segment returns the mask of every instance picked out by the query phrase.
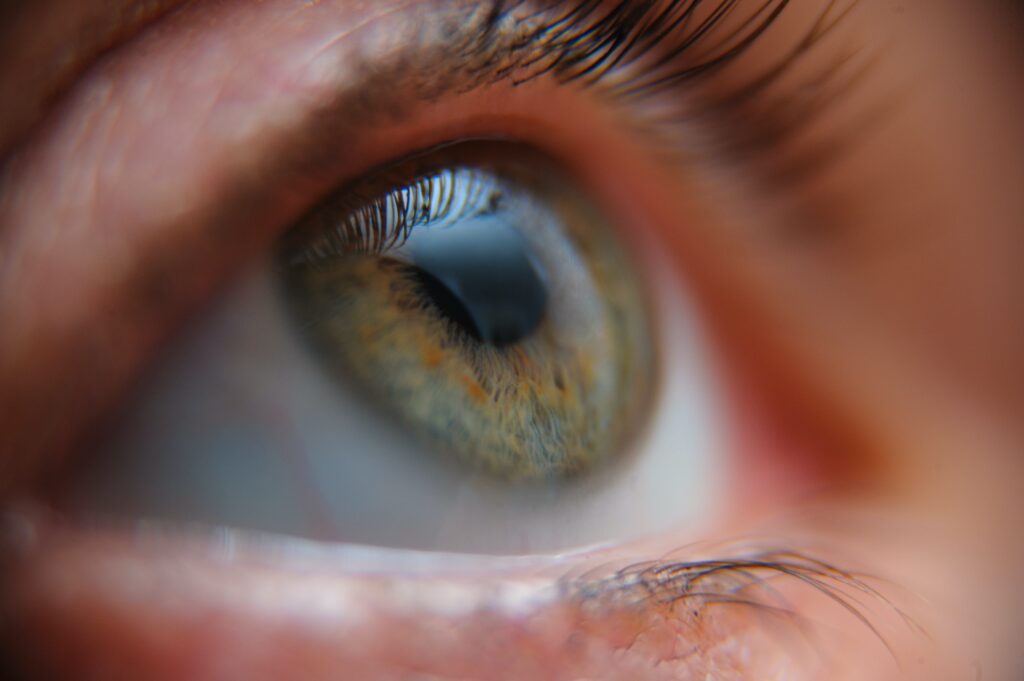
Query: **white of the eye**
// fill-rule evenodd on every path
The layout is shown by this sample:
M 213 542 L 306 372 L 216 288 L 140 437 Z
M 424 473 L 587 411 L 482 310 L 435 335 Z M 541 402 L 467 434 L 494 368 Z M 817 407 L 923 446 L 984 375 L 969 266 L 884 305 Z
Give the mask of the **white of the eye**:
M 691 305 L 672 283 L 658 302 L 663 357 L 661 383 L 650 423 L 620 463 L 574 484 L 540 488 L 507 487 L 445 463 L 412 440 L 354 390 L 334 381 L 295 335 L 269 263 L 265 264 L 200 321 L 158 366 L 105 445 L 76 478 L 70 500 L 80 513 L 241 527 L 360 544 L 446 551 L 509 554 L 553 551 L 636 538 L 703 522 L 722 503 L 724 462 L 723 411 L 708 348 Z

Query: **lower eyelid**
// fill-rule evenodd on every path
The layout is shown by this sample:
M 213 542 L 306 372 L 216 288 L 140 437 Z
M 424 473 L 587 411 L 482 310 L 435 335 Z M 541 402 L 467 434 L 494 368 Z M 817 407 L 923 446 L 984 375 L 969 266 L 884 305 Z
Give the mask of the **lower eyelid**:
M 19 653 L 11 659 L 35 663 L 44 673 L 103 668 L 109 678 L 132 677 L 142 665 L 153 671 L 149 679 L 178 678 L 185 668 L 190 679 L 275 678 L 302 668 L 304 679 L 333 678 L 339 670 L 364 679 L 385 672 L 401 676 L 413 669 L 460 678 L 544 678 L 553 671 L 574 678 L 700 678 L 724 669 L 759 675 L 823 672 L 830 644 L 813 619 L 800 623 L 802 609 L 846 623 L 843 646 L 864 645 L 884 669 L 891 661 L 884 650 L 895 610 L 884 596 L 865 595 L 839 571 L 799 554 L 743 553 L 743 546 L 732 546 L 719 555 L 741 555 L 736 561 L 639 561 L 629 554 L 610 552 L 545 559 L 501 560 L 501 568 L 468 558 L 441 571 L 427 564 L 421 577 L 408 567 L 389 575 L 391 560 L 408 564 L 414 554 L 387 551 L 363 561 L 371 577 L 358 570 L 358 555 L 320 556 L 316 545 L 256 543 L 229 532 L 206 538 L 151 532 L 145 540 L 45 522 L 30 514 L 19 518 L 25 524 L 18 559 L 10 564 L 0 606 L 1 622 L 19 622 L 18 632 L 0 627 L 0 641 Z M 860 621 L 843 608 L 845 602 L 872 618 Z M 802 583 L 805 577 L 821 581 L 825 595 Z M 45 654 L 40 642 L 63 651 L 59 659 Z

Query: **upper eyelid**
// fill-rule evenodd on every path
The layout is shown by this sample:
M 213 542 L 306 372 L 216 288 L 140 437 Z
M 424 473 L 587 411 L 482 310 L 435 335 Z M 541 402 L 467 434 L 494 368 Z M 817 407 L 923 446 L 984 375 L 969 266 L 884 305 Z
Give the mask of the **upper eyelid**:
M 591 18 L 592 9 L 601 3 L 560 1 L 545 10 L 515 19 L 504 40 L 494 38 L 499 23 L 525 3 L 511 2 L 511 10 L 500 0 L 452 9 L 449 3 L 428 1 L 421 3 L 403 3 L 331 36 L 308 53 L 304 70 L 317 71 L 313 63 L 330 46 L 346 38 L 354 42 L 358 34 L 370 34 L 386 15 L 411 9 L 423 15 L 409 17 L 404 26 L 444 24 L 449 42 L 434 36 L 428 41 L 390 40 L 390 45 L 402 43 L 401 49 L 381 50 L 367 60 L 359 47 L 345 51 L 346 56 L 367 69 L 361 78 L 351 69 L 328 68 L 343 73 L 348 96 L 339 96 L 316 117 L 329 119 L 334 129 L 361 124 L 385 111 L 392 115 L 411 100 L 436 98 L 444 92 L 476 87 L 509 77 L 519 83 L 552 72 L 563 82 L 583 78 L 588 86 L 605 79 L 616 68 L 637 62 L 648 52 L 662 46 L 674 59 L 657 58 L 655 70 L 630 69 L 624 84 L 631 86 L 645 75 L 655 77 L 652 83 L 640 83 L 642 89 L 669 79 L 685 78 L 692 72 L 702 74 L 709 63 L 717 63 L 723 54 L 689 64 L 677 58 L 697 45 L 694 35 L 703 35 L 710 25 L 707 20 L 671 42 L 665 33 L 657 33 L 662 21 L 673 27 L 672 6 L 684 7 L 683 16 L 702 2 L 668 1 L 664 7 L 650 8 L 622 19 L 614 11 Z M 310 145 L 292 144 L 295 169 L 315 172 L 317 139 Z M 754 17 L 771 8 L 770 16 L 763 23 L 750 25 L 752 38 L 770 25 L 789 0 L 766 0 Z M 422 82 L 423 75 L 441 73 L 442 82 Z M 656 37 L 645 41 L 635 33 L 654 32 Z M 837 3 L 829 1 L 821 17 L 828 15 Z M 423 30 L 412 30 L 408 35 L 422 38 Z M 394 87 L 404 76 L 408 88 Z M 792 54 L 783 61 L 783 66 L 798 55 Z M 710 0 L 724 8 L 730 3 Z M 409 67 L 426 61 L 426 66 Z M 299 84 L 300 93 L 308 84 Z M 720 43 L 730 43 L 731 35 Z M 660 69 L 670 66 L 666 75 Z
M 338 151 L 348 148 L 372 117 L 386 122 L 417 98 L 431 100 L 468 84 L 448 72 L 447 83 L 423 79 L 445 63 L 463 76 L 474 75 L 442 31 L 424 37 L 422 26 L 470 28 L 463 46 L 470 45 L 491 16 L 486 6 L 425 0 L 402 15 L 379 14 L 326 53 L 321 48 L 340 32 L 330 25 L 332 3 L 304 6 L 300 15 L 291 4 L 261 3 L 244 11 L 263 14 L 279 32 L 280 45 L 308 38 L 300 57 L 261 43 L 249 62 L 237 54 L 237 67 L 220 74 L 226 81 L 211 80 L 200 70 L 217 64 L 225 49 L 246 47 L 242 37 L 258 23 L 238 27 L 222 14 L 200 24 L 206 32 L 190 32 L 188 21 L 205 19 L 203 6 L 190 6 L 168 18 L 189 37 L 190 53 L 176 53 L 174 25 L 142 35 L 144 57 L 153 60 L 165 51 L 162 79 L 140 78 L 132 71 L 133 43 L 94 70 L 70 96 L 64 118 L 55 118 L 35 147 L 12 161 L 0 193 L 0 212 L 13 227 L 2 236 L 9 263 L 36 263 L 32 269 L 7 267 L 0 305 L 7 317 L 36 321 L 36 335 L 64 336 L 63 356 L 41 361 L 30 329 L 24 347 L 1 358 L 5 387 L 28 384 L 39 390 L 75 380 L 93 386 L 102 374 L 120 375 L 133 356 L 128 332 L 146 340 L 135 345 L 153 347 L 175 311 L 198 296 L 205 277 L 180 278 L 180 271 L 203 272 L 215 259 L 266 239 L 291 213 L 307 206 L 271 205 L 269 187 L 288 197 L 289 184 L 308 184 L 337 172 Z M 108 314 L 103 320 L 39 296 L 32 300 L 31 311 L 10 293 L 28 286 L 44 291 L 55 288 L 44 272 L 84 272 L 101 279 L 107 298 L 98 302 Z M 10 431 L 24 433 L 33 413 L 51 412 L 51 393 L 34 398 L 20 390 L 0 396 Z M 60 364 L 89 351 L 77 340 L 105 327 L 122 331 L 97 357 L 76 359 L 75 370 L 98 372 L 75 378 Z M 95 235 L 107 231 L 89 202 L 98 198 L 116 206 L 117 214 L 129 220 L 112 241 L 97 242 Z M 169 109 L 183 104 L 168 93 L 176 87 L 207 105 L 174 117 L 154 106 L 161 96 Z M 95 251 L 104 244 L 118 253 L 128 272 L 105 271 L 110 255 Z M 94 129 L 76 127 L 76 106 L 104 125 Z M 190 153 L 212 157 L 211 168 L 187 168 Z M 308 34 L 287 33 L 288 17 L 306 19 Z M 231 139 L 217 139 L 218 153 L 196 147 L 205 134 L 210 142 L 221 133 Z M 41 442 L 4 443 L 25 453 L 45 447 Z M 501 68 L 486 50 L 470 65 Z M 199 70 L 192 79 L 174 80 L 173 68 Z M 151 128 L 144 131 L 122 125 L 141 115 Z M 95 164 L 91 167 L 74 154 L 89 146 Z M 113 179 L 104 174 L 112 167 L 132 174 Z M 62 409 L 71 413 L 85 403 L 77 398 Z M 534 32 L 544 37 L 543 22 L 534 14 Z M 496 80 L 477 73 L 476 86 Z M 48 370 L 47 380 L 24 371 Z M 34 199 L 36 212 L 20 213 Z M 197 204 L 193 199 L 205 192 L 209 201 Z M 230 14 L 234 5 L 210 8 Z M 386 77 L 401 75 L 403 88 Z M 482 23 L 459 21 L 468 16 Z M 51 251 L 39 245 L 57 244 Z
M 8 166 L 0 192 L 0 212 L 9 228 L 2 234 L 6 263 L 0 301 L 6 319 L 19 319 L 19 345 L 7 332 L 0 366 L 4 430 L 25 439 L 6 438 L 1 453 L 12 468 L 3 478 L 2 496 L 27 474 L 13 463 L 28 467 L 46 450 L 62 448 L 57 429 L 25 426 L 54 411 L 65 413 L 62 426 L 81 408 L 94 408 L 101 398 L 86 399 L 65 387 L 69 384 L 99 386 L 106 380 L 124 382 L 140 361 L 136 347 L 152 347 L 172 317 L 210 276 L 180 279 L 180 271 L 200 272 L 216 258 L 258 241 L 279 227 L 288 205 L 259 209 L 259 202 L 269 200 L 259 189 L 275 188 L 287 194 L 288 184 L 319 172 L 308 163 L 323 146 L 322 138 L 309 139 L 308 130 L 319 114 L 328 129 L 345 129 L 360 119 L 367 97 L 359 79 L 347 81 L 338 61 L 357 48 L 342 44 L 320 73 L 306 61 L 291 61 L 269 75 L 244 62 L 226 75 L 237 77 L 232 89 L 204 78 L 211 48 L 224 48 L 226 35 L 212 42 L 197 33 L 189 36 L 197 55 L 187 59 L 199 77 L 178 82 L 137 77 L 133 43 L 98 66 L 70 93 L 59 114 Z M 238 119 L 202 107 L 175 117 L 154 104 L 162 98 L 168 107 L 182 104 L 160 86 L 185 87 L 184 100 L 216 101 L 223 96 L 243 117 L 244 137 L 237 137 Z M 146 58 L 180 59 L 177 64 L 157 63 L 163 79 L 184 65 L 175 51 L 173 25 L 141 36 Z M 215 168 L 186 170 L 199 138 L 222 131 L 236 136 L 218 143 L 222 151 L 212 159 Z M 34 295 L 31 301 L 17 293 L 27 287 L 42 292 L 73 286 L 58 283 L 77 274 L 74 289 L 85 304 L 70 308 L 55 296 Z M 98 214 L 97 199 L 119 216 L 114 233 Z M 188 34 L 188 8 L 168 19 Z M 216 193 L 216 203 L 196 205 L 193 194 Z M 285 4 L 262 3 L 245 9 L 271 13 Z M 258 138 L 262 127 L 269 126 L 277 139 L 272 144 Z M 367 23 L 359 36 L 369 41 L 379 24 Z M 263 90 L 267 75 L 286 92 Z M 327 2 L 305 8 L 303 12 L 330 12 Z M 264 66 L 278 53 L 263 44 Z M 132 129 L 133 119 L 150 120 L 146 130 Z M 297 82 L 284 76 L 287 67 L 300 69 Z M 210 31 L 226 28 L 215 21 L 205 25 Z M 403 16 L 406 31 L 419 25 Z M 332 149 L 345 148 L 344 140 L 335 140 Z M 107 339 L 100 345 L 93 339 L 98 333 Z M 109 266 L 115 256 L 122 269 Z M 328 92 L 331 106 L 321 105 Z M 53 403 L 61 394 L 68 403 Z M 378 93 L 394 87 L 384 83 Z

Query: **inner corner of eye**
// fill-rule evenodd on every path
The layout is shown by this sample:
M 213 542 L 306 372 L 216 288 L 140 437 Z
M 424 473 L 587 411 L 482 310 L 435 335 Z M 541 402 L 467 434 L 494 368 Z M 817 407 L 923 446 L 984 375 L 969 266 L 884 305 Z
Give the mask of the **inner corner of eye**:
M 346 390 L 359 392 L 382 414 L 449 463 L 508 482 L 537 483 L 578 478 L 623 455 L 629 437 L 637 432 L 651 396 L 656 360 L 649 305 L 637 271 L 615 229 L 568 177 L 540 154 L 512 144 L 475 142 L 453 145 L 414 156 L 351 183 L 318 204 L 280 243 L 281 277 L 291 318 L 322 367 Z

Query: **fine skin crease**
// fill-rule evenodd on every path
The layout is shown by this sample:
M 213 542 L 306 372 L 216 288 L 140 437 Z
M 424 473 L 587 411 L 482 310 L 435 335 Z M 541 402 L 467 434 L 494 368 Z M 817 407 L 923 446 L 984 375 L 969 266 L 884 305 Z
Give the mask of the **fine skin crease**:
M 737 413 L 737 490 L 772 451 L 826 459 L 855 450 L 860 467 L 841 466 L 843 501 L 793 499 L 785 489 L 743 503 L 707 537 L 671 536 L 590 554 L 408 570 L 385 555 L 364 563 L 266 546 L 77 527 L 29 502 L 16 501 L 6 527 L 2 634 L 31 659 L 45 660 L 42 678 L 410 678 L 821 678 L 854 679 L 967 677 L 974 664 L 989 678 L 1010 678 L 1014 607 L 1004 593 L 1019 564 L 1018 529 L 1022 399 L 1020 235 L 1022 159 L 1020 66 L 1000 50 L 996 19 L 972 3 L 868 2 L 844 28 L 850 39 L 885 32 L 891 45 L 858 98 L 900 91 L 896 106 L 843 160 L 807 181 L 796 198 L 759 197 L 764 187 L 738 179 L 712 203 L 694 189 L 702 180 L 668 167 L 595 102 L 545 80 L 442 98 L 402 121 L 368 128 L 317 176 L 267 170 L 275 151 L 296 143 L 302 123 L 344 79 L 355 29 L 400 16 L 407 3 L 281 2 L 197 4 L 157 26 L 90 72 L 24 140 L 0 184 L 0 318 L 4 319 L 0 371 L 3 494 L 14 499 L 47 458 L 65 452 L 78 432 L 111 411 L 170 330 L 246 261 L 260 252 L 317 195 L 378 162 L 452 137 L 500 133 L 532 141 L 569 162 L 613 216 L 663 242 L 696 292 L 745 407 Z M 903 663 L 898 671 L 880 642 L 846 610 L 782 579 L 777 584 L 813 623 L 816 655 L 749 605 L 714 606 L 698 621 L 654 598 L 625 609 L 595 575 L 644 561 L 732 558 L 785 549 L 800 551 L 842 569 L 875 574 L 884 597 L 910 612 L 937 642 L 927 647 L 883 607 L 871 616 Z M 822 216 L 827 201 L 842 205 L 826 233 L 802 241 L 782 230 L 793 214 Z M 695 540 L 741 540 L 714 550 L 682 548 Z M 821 2 L 795 2 L 794 16 L 815 12 Z M 601 172 L 608 158 L 632 184 Z M 268 68 L 258 54 L 292 55 Z M 783 519 L 763 526 L 767 511 Z

